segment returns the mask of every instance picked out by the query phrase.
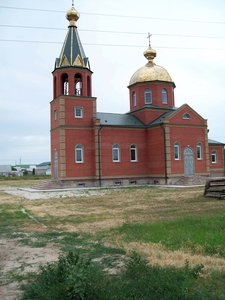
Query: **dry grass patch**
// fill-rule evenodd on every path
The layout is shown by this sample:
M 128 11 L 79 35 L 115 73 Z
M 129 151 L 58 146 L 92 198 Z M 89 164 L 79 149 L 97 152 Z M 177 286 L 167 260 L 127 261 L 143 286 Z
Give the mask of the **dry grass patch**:
M 52 199 L 31 201 L 12 196 L 0 194 L 0 202 L 2 197 L 4 202 L 21 204 L 23 208 L 40 221 L 56 229 L 74 231 L 80 230 L 83 231 L 98 231 L 107 228 L 116 227 L 124 223 L 149 223 L 175 219 L 193 215 L 210 214 L 217 212 L 225 211 L 225 202 L 216 200 L 203 198 L 203 188 L 186 189 L 179 189 L 151 188 L 116 189 L 99 190 L 99 194 L 86 197 L 73 197 L 58 199 Z
M 199 265 L 204 265 L 204 272 L 219 271 L 225 271 L 225 259 L 211 256 L 206 256 L 199 254 L 191 254 L 191 253 L 179 250 L 180 251 L 172 251 L 166 250 L 163 246 L 159 244 L 138 243 L 132 242 L 134 243 L 120 243 L 120 246 L 124 247 L 128 252 L 135 251 L 144 255 L 151 265 L 163 267 L 170 267 L 172 266 L 178 268 L 182 268 L 187 260 L 192 268 L 193 267 Z

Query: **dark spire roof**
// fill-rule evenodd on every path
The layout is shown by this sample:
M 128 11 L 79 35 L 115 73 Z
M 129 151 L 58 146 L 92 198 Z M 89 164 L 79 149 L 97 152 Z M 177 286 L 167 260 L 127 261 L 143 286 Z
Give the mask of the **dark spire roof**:
M 56 58 L 55 67 L 55 68 L 68 67 L 81 67 L 90 69 L 89 59 L 86 56 L 80 40 L 76 25 L 76 23 L 77 19 L 78 21 L 79 15 L 73 6 L 72 7 L 67 13 L 66 18 L 69 20 L 70 24 L 68 27 L 68 31 L 62 48 L 61 53 L 59 58 Z

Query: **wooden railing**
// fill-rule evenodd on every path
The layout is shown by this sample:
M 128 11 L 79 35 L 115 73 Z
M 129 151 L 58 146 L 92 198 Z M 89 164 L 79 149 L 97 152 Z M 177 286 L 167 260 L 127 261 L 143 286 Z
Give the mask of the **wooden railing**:
M 205 185 L 204 196 L 208 197 L 212 197 L 221 199 L 225 199 L 225 177 L 221 177 L 217 178 L 212 178 L 208 179 Z

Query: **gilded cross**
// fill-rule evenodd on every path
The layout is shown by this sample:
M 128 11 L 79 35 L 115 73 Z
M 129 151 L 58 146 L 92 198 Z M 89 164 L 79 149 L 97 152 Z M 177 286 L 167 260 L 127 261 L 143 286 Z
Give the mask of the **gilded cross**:
M 148 37 L 149 41 L 149 47 L 151 47 L 151 39 L 150 41 L 152 34 L 148 33 L 147 39 Z

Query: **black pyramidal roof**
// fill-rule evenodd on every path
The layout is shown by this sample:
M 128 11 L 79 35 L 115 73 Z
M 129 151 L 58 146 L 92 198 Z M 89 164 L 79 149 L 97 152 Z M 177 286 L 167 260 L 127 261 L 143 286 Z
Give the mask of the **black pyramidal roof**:
M 55 65 L 55 69 L 63 67 L 81 67 L 90 69 L 90 66 L 88 57 L 86 57 L 83 47 L 81 43 L 76 25 L 72 25 L 70 24 L 61 52 L 59 58 L 56 58 Z

